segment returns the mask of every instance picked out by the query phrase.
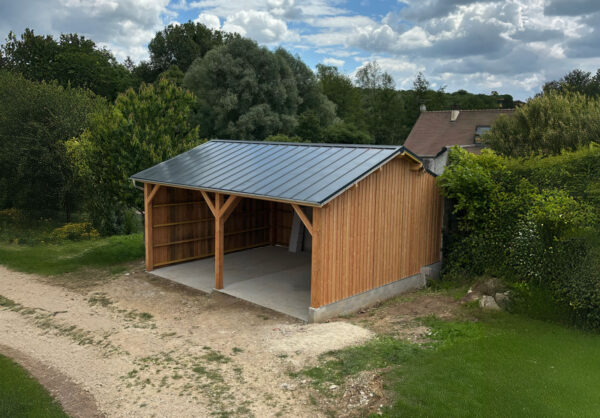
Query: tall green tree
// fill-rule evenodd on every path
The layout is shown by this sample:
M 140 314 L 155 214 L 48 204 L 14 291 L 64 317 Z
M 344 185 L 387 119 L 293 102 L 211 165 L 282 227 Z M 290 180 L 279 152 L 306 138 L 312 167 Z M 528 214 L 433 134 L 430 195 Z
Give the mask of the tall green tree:
M 199 143 L 198 128 L 190 124 L 189 117 L 194 101 L 193 95 L 165 79 L 162 79 L 155 84 L 148 85 L 144 84 L 137 90 L 130 89 L 117 97 L 114 106 L 96 113 L 92 116 L 89 128 L 78 137 L 69 141 L 67 145 L 70 156 L 77 167 L 77 174 L 87 185 L 87 208 L 95 226 L 101 233 L 108 234 L 127 232 L 127 211 L 131 208 L 143 212 L 143 196 L 128 180 L 131 175 L 185 151 Z
M 113 100 L 120 92 L 125 90 L 133 84 L 133 77 L 129 70 L 123 65 L 117 62 L 111 52 L 103 48 L 98 48 L 94 42 L 76 34 L 62 34 L 57 42 L 52 36 L 36 35 L 33 30 L 28 29 L 18 38 L 11 31 L 6 42 L 0 48 L 4 57 L 0 64 L 4 68 L 21 73 L 28 79 L 36 81 L 50 81 L 55 80 L 64 87 L 71 86 L 87 88 L 97 94 Z
M 239 34 L 233 34 L 217 30 L 213 30 L 200 23 L 196 23 L 189 21 L 182 24 L 170 24 L 162 30 L 158 32 L 150 42 L 148 46 L 150 54 L 150 65 L 157 74 L 168 70 L 172 65 L 176 65 L 179 69 L 185 73 L 196 58 L 201 58 L 210 50 L 222 45 L 230 40 L 239 38 Z
M 281 134 L 293 136 L 298 128 L 298 115 L 313 112 L 314 121 L 326 121 L 333 118 L 334 107 L 321 93 L 314 77 L 299 60 L 282 51 L 272 52 L 253 41 L 241 38 L 235 39 L 220 47 L 209 51 L 203 58 L 196 59 L 185 75 L 184 86 L 194 92 L 198 101 L 197 119 L 200 125 L 200 132 L 203 137 L 216 137 L 252 140 L 261 140 L 271 135 Z
M 350 77 L 342 73 L 334 66 L 330 66 L 319 64 L 317 66 L 317 76 L 321 85 L 323 92 L 336 106 L 336 114 L 347 123 L 349 123 L 360 129 L 365 129 L 365 116 L 363 107 L 361 101 L 361 95 L 360 90 L 355 87 Z
M 510 117 L 503 115 L 492 125 L 491 130 L 484 135 L 483 140 L 499 153 L 509 156 L 527 156 L 532 154 L 551 155 L 558 155 L 564 150 L 575 150 L 596 141 L 600 138 L 600 99 L 585 96 L 580 93 L 560 93 L 551 91 L 548 93 L 530 100 L 527 104 L 516 109 L 514 115 Z
M 576 69 L 563 76 L 561 79 L 548 82 L 543 85 L 543 92 L 546 93 L 553 91 L 561 93 L 570 92 L 577 92 L 588 96 L 595 97 L 600 96 L 600 68 L 593 76 L 591 72 L 584 71 L 580 69 Z
M 35 82 L 26 79 L 22 76 L 5 70 L 0 70 L 0 207 L 16 207 L 24 210 L 50 214 L 54 211 L 64 211 L 68 221 L 72 211 L 76 208 L 81 194 L 73 175 L 73 169 L 66 154 L 65 144 L 68 139 L 78 135 L 88 126 L 91 113 L 106 106 L 104 100 L 96 96 L 88 90 L 71 87 L 62 87 L 56 82 Z
M 396 90 L 394 81 L 390 74 L 382 70 L 377 62 L 371 62 L 362 67 L 356 74 L 356 84 L 361 89 L 362 97 L 362 103 L 365 113 L 367 130 L 378 144 L 399 144 L 403 142 L 401 116 L 403 109 L 403 100 Z

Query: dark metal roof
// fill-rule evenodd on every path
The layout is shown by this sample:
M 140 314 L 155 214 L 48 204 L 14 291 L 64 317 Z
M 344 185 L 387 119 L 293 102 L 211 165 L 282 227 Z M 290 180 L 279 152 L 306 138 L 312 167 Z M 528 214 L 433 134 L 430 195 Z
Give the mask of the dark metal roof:
M 313 206 L 321 206 L 325 204 L 398 154 L 407 151 L 401 146 L 320 144 L 310 143 L 262 142 L 223 140 L 211 140 L 189 151 L 135 174 L 131 178 L 137 181 L 184 187 L 229 194 L 285 201 Z

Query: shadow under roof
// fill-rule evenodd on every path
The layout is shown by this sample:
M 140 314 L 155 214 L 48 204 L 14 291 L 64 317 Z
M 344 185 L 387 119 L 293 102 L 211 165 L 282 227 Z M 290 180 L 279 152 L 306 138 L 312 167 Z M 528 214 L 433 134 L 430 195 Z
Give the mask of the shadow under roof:
M 351 145 L 221 140 L 211 140 L 195 148 L 140 172 L 130 177 L 136 181 L 183 187 L 229 194 L 289 202 L 312 206 L 322 206 L 345 190 L 400 153 L 407 151 L 401 146 L 367 145 Z

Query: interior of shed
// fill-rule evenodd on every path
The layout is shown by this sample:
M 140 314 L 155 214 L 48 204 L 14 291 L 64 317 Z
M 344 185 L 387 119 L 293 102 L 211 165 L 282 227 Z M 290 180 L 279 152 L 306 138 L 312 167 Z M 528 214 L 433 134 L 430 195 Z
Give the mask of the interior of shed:
M 286 314 L 306 320 L 310 303 L 311 253 L 311 236 L 290 204 L 250 198 L 240 198 L 224 223 L 223 288 L 219 291 Z M 151 213 L 148 219 L 151 227 L 151 267 L 153 274 L 205 292 L 212 292 L 215 288 L 215 218 L 201 191 L 161 186 L 151 201 Z

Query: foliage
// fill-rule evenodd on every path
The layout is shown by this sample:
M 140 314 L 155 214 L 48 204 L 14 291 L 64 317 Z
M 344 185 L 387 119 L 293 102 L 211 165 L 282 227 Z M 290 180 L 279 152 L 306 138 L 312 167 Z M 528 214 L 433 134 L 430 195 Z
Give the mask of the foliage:
M 150 54 L 150 65 L 153 71 L 160 73 L 166 71 L 175 64 L 181 71 L 185 73 L 196 58 L 201 58 L 210 50 L 224 44 L 230 40 L 239 38 L 239 35 L 217 30 L 213 30 L 200 23 L 196 23 L 189 21 L 182 24 L 170 24 L 162 30 L 156 33 L 153 39 L 149 42 L 148 47 Z
M 580 69 L 575 69 L 558 80 L 548 82 L 544 84 L 543 89 L 544 94 L 548 94 L 552 92 L 564 93 L 575 92 L 592 97 L 596 97 L 600 96 L 600 69 L 593 76 L 591 72 L 587 72 Z
M 99 236 L 99 234 L 97 230 L 93 228 L 92 224 L 88 222 L 81 222 L 77 223 L 68 223 L 60 227 L 56 228 L 51 232 L 50 237 L 51 240 L 62 241 L 69 240 L 76 241 L 78 240 L 95 238 Z
M 34 30 L 26 29 L 19 39 L 11 31 L 5 44 L 0 47 L 4 60 L 0 62 L 0 66 L 22 74 L 28 79 L 36 81 L 45 81 L 49 82 L 55 80 L 63 87 L 80 87 L 87 88 L 99 95 L 113 100 L 119 93 L 132 85 L 134 81 L 132 75 L 126 67 L 118 63 L 110 51 L 98 48 L 94 42 L 76 34 L 62 34 L 57 42 L 50 34 L 45 36 L 35 35 Z
M 65 143 L 69 138 L 79 135 L 89 124 L 90 114 L 96 110 L 104 108 L 104 101 L 89 91 L 70 87 L 65 88 L 54 82 L 34 82 L 11 72 L 0 70 L 0 208 L 11 208 L 48 213 L 58 210 L 64 210 L 68 221 L 71 213 L 76 207 L 81 194 L 78 185 L 73 176 L 72 166 L 65 153 Z
M 363 130 L 366 128 L 364 111 L 361 102 L 361 93 L 360 89 L 354 87 L 353 83 L 350 77 L 338 71 L 337 67 L 317 64 L 317 76 L 323 92 L 336 106 L 336 113 L 338 117 L 345 121 L 354 125 Z
M 102 234 L 125 233 L 131 232 L 126 229 L 129 214 L 127 208 L 143 211 L 143 195 L 131 185 L 129 176 L 189 149 L 199 143 L 198 129 L 190 124 L 189 117 L 194 101 L 194 96 L 164 79 L 153 85 L 143 85 L 135 92 L 132 88 L 119 96 L 114 105 L 93 115 L 90 126 L 84 133 L 68 142 L 69 155 L 77 165 L 77 174 L 87 185 L 87 207 L 94 225 Z
M 276 135 L 272 135 L 264 139 L 264 141 L 275 142 L 309 142 L 311 142 L 307 140 L 303 140 L 302 138 L 295 136 L 292 137 L 280 134 Z
M 344 122 L 339 122 L 331 125 L 322 131 L 322 142 L 346 144 L 350 143 L 355 144 L 371 144 L 376 141 L 367 133 L 358 129 L 352 125 Z
M 30 417 L 67 418 L 67 416 L 62 410 L 59 403 L 52 398 L 45 388 L 29 375 L 26 370 L 10 359 L 0 355 L 0 416 L 7 417 Z
M 76 241 L 66 241 L 50 244 L 26 245 L 0 244 L 0 263 L 14 270 L 44 275 L 57 275 L 92 268 L 109 268 L 114 271 L 116 265 L 142 259 L 144 255 L 144 242 L 142 233 L 127 235 L 118 235 L 106 238 Z
M 559 154 L 564 150 L 573 151 L 598 139 L 600 135 L 600 99 L 587 97 L 579 93 L 568 93 L 561 94 L 551 90 L 548 94 L 531 99 L 527 104 L 516 109 L 511 117 L 504 115 L 500 117 L 482 139 L 499 153 L 509 156 L 527 156 L 532 154 L 553 155 Z
M 365 124 L 369 133 L 377 144 L 398 144 L 404 141 L 401 136 L 402 130 L 402 120 L 398 116 L 402 114 L 403 110 L 403 101 L 401 97 L 395 90 L 395 85 L 392 77 L 386 72 L 381 69 L 377 62 L 371 62 L 360 68 L 356 75 L 356 82 L 361 92 L 362 99 L 361 102 L 365 116 Z
M 585 193 L 590 188 L 583 183 L 588 174 L 600 171 L 600 151 L 597 146 L 543 160 L 539 158 L 513 160 L 498 156 L 486 150 L 478 157 L 458 148 L 452 150 L 448 167 L 439 179 L 439 183 L 446 197 L 452 202 L 454 214 L 458 217 L 458 227 L 447 236 L 446 273 L 450 277 L 460 275 L 490 275 L 502 278 L 520 287 L 537 288 L 543 287 L 551 291 L 555 303 L 567 308 L 578 323 L 593 327 L 600 327 L 600 243 L 596 237 L 600 233 L 598 203 L 595 193 Z M 559 182 L 552 181 L 559 174 L 565 179 Z
M 320 126 L 330 123 L 334 115 L 333 105 L 320 93 L 316 79 L 312 73 L 301 61 L 282 50 L 272 52 L 250 40 L 244 39 L 235 39 L 224 45 L 210 51 L 202 58 L 196 59 L 186 74 L 183 84 L 194 93 L 198 100 L 197 118 L 202 136 L 254 140 L 261 140 L 274 134 L 294 135 L 299 123 L 298 116 L 312 113 L 316 118 L 311 120 L 319 125 L 312 128 L 318 130 Z

